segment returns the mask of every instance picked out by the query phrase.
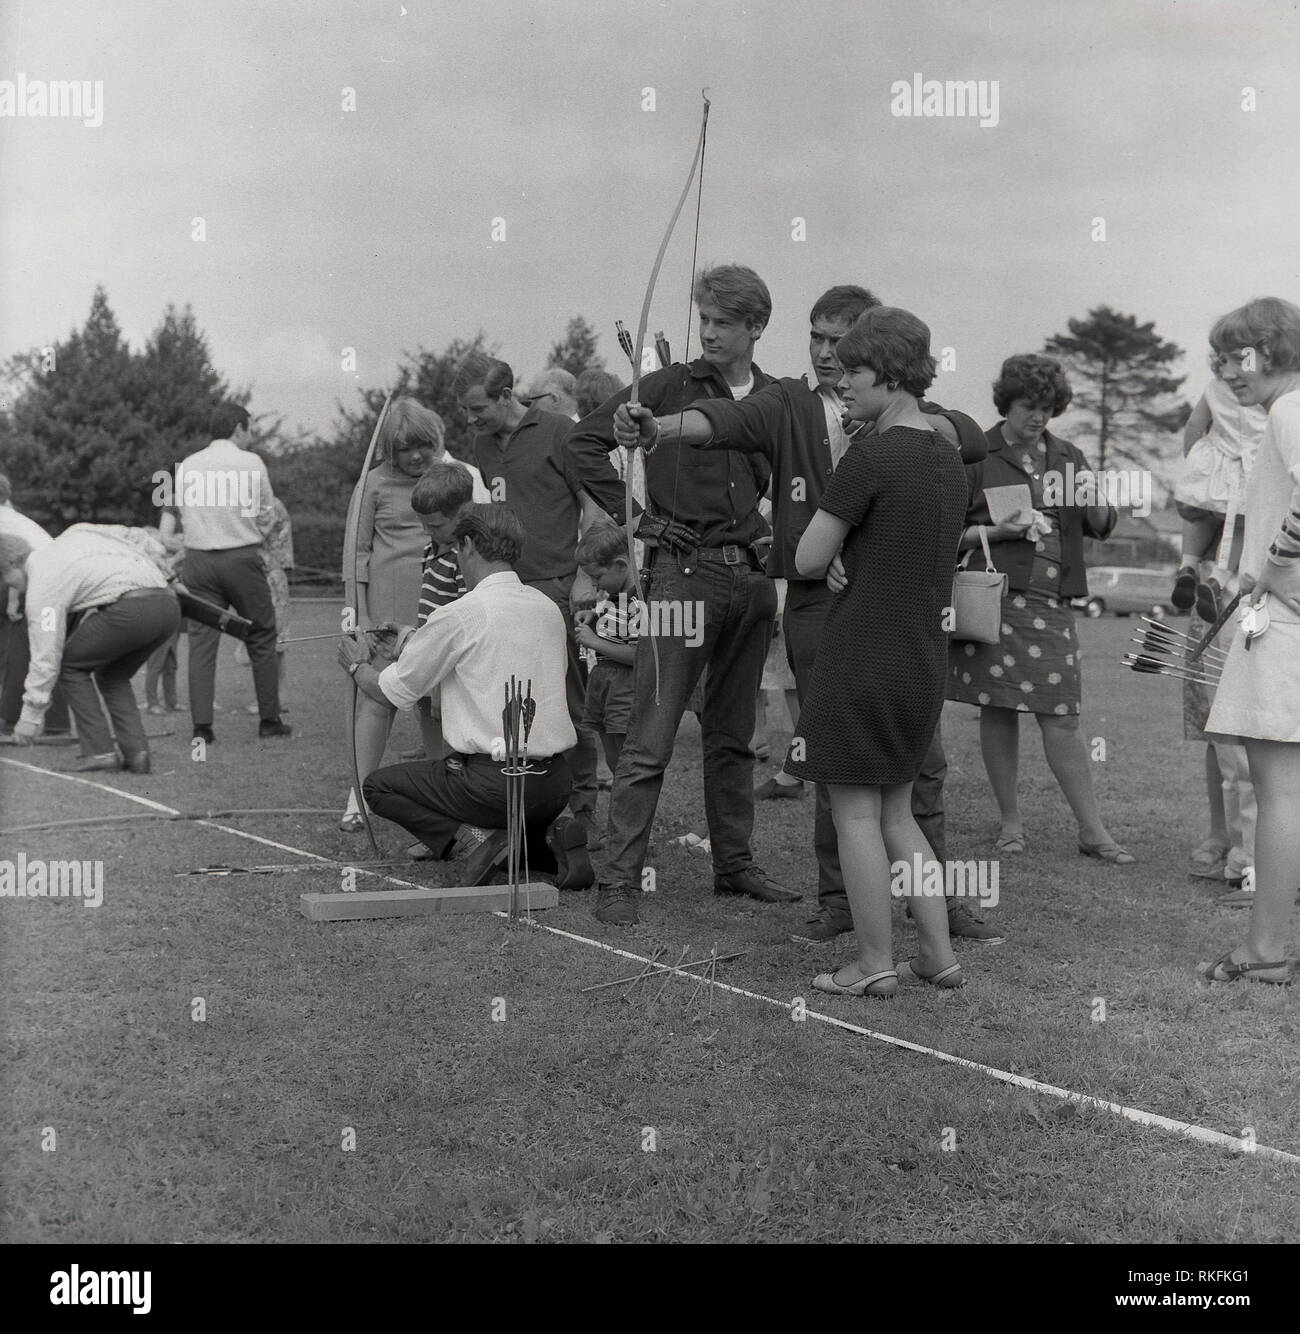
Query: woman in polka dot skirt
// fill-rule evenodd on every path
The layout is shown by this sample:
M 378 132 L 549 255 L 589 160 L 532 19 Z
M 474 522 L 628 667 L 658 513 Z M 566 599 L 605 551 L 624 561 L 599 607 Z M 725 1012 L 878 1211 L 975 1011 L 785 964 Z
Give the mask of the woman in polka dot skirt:
M 1078 483 L 1091 472 L 1080 449 L 1046 431 L 1047 422 L 1062 412 L 1073 396 L 1063 369 L 1057 360 L 1033 354 L 1008 357 L 993 388 L 994 404 L 1005 419 L 988 432 L 988 459 L 967 468 L 972 492 L 960 549 L 980 549 L 980 528 L 984 527 L 997 569 L 1009 575 L 999 643 L 990 645 L 951 641 L 947 698 L 979 706 L 982 755 L 1000 812 L 997 851 L 1006 855 L 1025 851 L 1026 837 L 1018 802 L 1019 714 L 1034 714 L 1040 726 L 1046 759 L 1079 823 L 1078 850 L 1119 866 L 1136 860 L 1109 835 L 1099 813 L 1086 750 L 1078 729 L 1081 700 L 1080 655 L 1070 598 L 1087 594 L 1082 537 L 1108 538 L 1119 514 L 1108 503 L 1077 504 L 1094 497 Z M 1028 485 L 1033 509 L 1043 517 L 1030 537 L 1031 515 L 1023 513 L 993 526 L 985 493 L 988 488 Z

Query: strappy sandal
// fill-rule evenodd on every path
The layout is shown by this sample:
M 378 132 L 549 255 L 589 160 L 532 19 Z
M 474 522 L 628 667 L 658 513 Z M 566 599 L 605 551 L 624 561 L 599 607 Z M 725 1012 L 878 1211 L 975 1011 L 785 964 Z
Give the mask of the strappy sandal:
M 995 836 L 995 850 L 1002 854 L 1023 854 L 1027 848 L 1027 839 L 1024 830 L 1014 831 L 1010 833 L 1004 833 L 1000 827 Z
M 1082 843 L 1078 844 L 1078 850 L 1081 855 L 1096 858 L 1113 865 L 1122 866 L 1134 864 L 1137 859 L 1127 851 L 1112 841 L 1106 844 L 1087 845 Z
M 831 994 L 858 997 L 867 996 L 884 999 L 892 998 L 897 993 L 899 975 L 894 969 L 888 969 L 866 976 L 853 983 L 846 985 L 838 983 L 833 973 L 819 974 L 813 980 L 813 989 Z
M 967 983 L 960 964 L 956 963 L 931 975 L 924 974 L 915 969 L 911 961 L 906 961 L 899 965 L 897 973 L 900 982 L 920 982 L 943 989 L 959 989 Z
M 1293 982 L 1294 961 L 1290 959 L 1271 962 L 1233 961 L 1231 950 L 1212 963 L 1202 963 L 1197 966 L 1197 976 L 1206 983 L 1219 983 L 1234 982 L 1240 979 L 1250 982 L 1289 986 Z M 1285 974 L 1281 977 L 1267 977 L 1255 975 L 1267 970 L 1280 970 Z

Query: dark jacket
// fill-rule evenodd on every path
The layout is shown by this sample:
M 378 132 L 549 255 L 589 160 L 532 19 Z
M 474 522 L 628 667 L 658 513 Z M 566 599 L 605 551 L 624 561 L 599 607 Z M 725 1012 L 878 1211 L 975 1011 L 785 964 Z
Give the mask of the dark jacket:
M 691 403 L 691 408 L 706 415 L 714 431 L 712 440 L 698 448 L 705 451 L 723 449 L 745 451 L 768 459 L 772 470 L 773 544 L 766 570 L 772 577 L 811 583 L 797 573 L 794 560 L 796 548 L 819 504 L 833 471 L 826 418 L 821 395 L 802 378 L 784 378 L 738 402 L 719 399 Z M 985 435 L 972 418 L 923 401 L 922 411 L 947 418 L 956 432 L 963 463 L 974 463 L 986 455 Z
M 756 507 L 773 471 L 767 458 L 726 449 L 707 455 L 675 442 L 662 442 L 645 457 L 649 506 L 655 513 L 695 529 L 703 546 L 713 548 L 733 543 L 747 546 L 768 534 L 768 526 Z M 618 523 L 624 523 L 624 486 L 609 461 L 609 453 L 616 445 L 611 424 L 616 407 L 630 400 L 630 388 L 619 392 L 571 428 L 565 449 L 571 474 Z M 699 358 L 688 365 L 674 364 L 641 378 L 638 400 L 660 417 L 671 416 L 703 399 L 732 400 L 725 378 L 709 363 Z M 754 394 L 773 381 L 753 364 Z
M 966 468 L 972 501 L 966 517 L 967 526 L 992 524 L 984 489 L 1029 483 L 1029 475 L 1012 456 L 999 423 L 987 432 L 988 458 Z M 1083 536 L 1104 539 L 1109 536 L 1119 518 L 1116 508 L 1109 507 L 1109 519 L 1100 531 L 1093 528 L 1087 517 L 1087 507 L 1069 504 L 1059 507 L 1062 558 L 1060 570 L 1060 596 L 1066 599 L 1088 595 L 1083 550 Z M 1026 539 L 997 540 L 991 544 L 994 566 L 1009 576 L 1009 589 L 1023 591 L 1029 584 L 1035 552 L 1034 544 Z M 1046 431 L 1047 470 L 1065 472 L 1067 463 L 1073 462 L 1075 473 L 1092 470 L 1080 449 Z

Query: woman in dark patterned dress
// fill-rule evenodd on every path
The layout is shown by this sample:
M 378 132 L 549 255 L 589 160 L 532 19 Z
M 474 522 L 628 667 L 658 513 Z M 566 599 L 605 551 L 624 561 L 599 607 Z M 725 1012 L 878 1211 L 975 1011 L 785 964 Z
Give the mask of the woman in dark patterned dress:
M 1033 713 L 1041 730 L 1046 759 L 1078 822 L 1078 851 L 1121 866 L 1136 860 L 1115 842 L 1102 822 L 1093 785 L 1089 759 L 1078 729 L 1081 700 L 1080 654 L 1070 598 L 1087 594 L 1082 537 L 1107 538 L 1118 520 L 1118 512 L 1090 487 L 1091 470 L 1080 449 L 1046 431 L 1047 421 L 1064 410 L 1073 395 L 1059 361 L 1031 353 L 1007 358 L 993 387 L 994 405 L 1006 418 L 986 433 L 990 451 L 985 461 L 970 466 L 971 504 L 961 542 L 962 551 L 979 548 L 981 526 L 993 550 L 993 564 L 1009 576 L 999 644 L 952 643 L 947 698 L 979 706 L 982 754 L 1001 817 L 995 846 L 1000 854 L 1024 853 L 1027 841 L 1018 802 L 1018 722 L 1020 713 Z M 985 492 L 991 487 L 1027 486 L 1033 510 L 1042 517 L 1031 539 L 1029 513 L 993 525 Z
M 946 900 L 909 883 L 915 867 L 933 862 L 934 855 L 911 814 L 911 791 L 942 711 L 947 653 L 946 616 L 967 495 L 966 477 L 950 442 L 933 432 L 917 404 L 934 378 L 928 328 L 912 314 L 897 308 L 877 307 L 865 312 L 836 347 L 845 373 L 837 388 L 850 420 L 874 423 L 875 433 L 848 448 L 795 552 L 796 569 L 803 577 L 820 577 L 841 550 L 848 582 L 829 611 L 810 686 L 785 768 L 791 776 L 827 784 L 858 946 L 855 962 L 814 979 L 813 987 L 834 994 L 892 996 L 902 975 L 951 989 L 965 982 L 949 941 Z M 892 961 L 891 888 L 897 890 L 901 866 L 920 940 L 918 957 L 896 971 Z

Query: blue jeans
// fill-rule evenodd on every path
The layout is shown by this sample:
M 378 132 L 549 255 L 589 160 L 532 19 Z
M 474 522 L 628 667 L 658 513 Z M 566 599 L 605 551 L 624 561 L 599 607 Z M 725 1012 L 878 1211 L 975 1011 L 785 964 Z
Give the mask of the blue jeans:
M 657 550 L 646 592 L 651 611 L 671 605 L 693 609 L 695 635 L 666 633 L 654 637 L 659 653 L 659 704 L 655 703 L 655 670 L 651 639 L 642 633 L 634 665 L 635 699 L 628 731 L 615 774 L 611 798 L 607 869 L 602 882 L 638 888 L 665 770 L 671 758 L 681 717 L 703 670 L 707 669 L 702 726 L 704 797 L 715 875 L 732 874 L 752 865 L 753 791 L 754 757 L 750 747 L 763 668 L 776 610 L 775 588 L 765 575 L 744 565 L 698 564 L 686 575 L 672 554 Z M 697 647 L 686 642 L 702 634 Z

